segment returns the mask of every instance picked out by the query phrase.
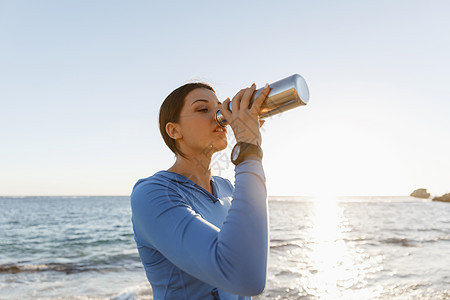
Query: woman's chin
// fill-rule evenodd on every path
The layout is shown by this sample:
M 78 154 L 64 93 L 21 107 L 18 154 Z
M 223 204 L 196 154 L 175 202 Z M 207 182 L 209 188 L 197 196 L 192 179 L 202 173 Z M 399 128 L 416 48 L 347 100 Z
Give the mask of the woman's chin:
M 199 148 L 200 153 L 203 154 L 211 154 L 222 151 L 223 150 L 227 148 L 228 144 L 228 142 L 226 138 L 219 138 L 221 139 L 216 139 L 212 141 L 210 139 L 209 143 L 205 144 L 202 145 L 205 145 L 201 148 Z
M 224 140 L 219 141 L 214 144 L 214 148 L 218 151 L 221 151 L 227 148 L 228 144 L 227 140 L 226 139 L 222 139 Z

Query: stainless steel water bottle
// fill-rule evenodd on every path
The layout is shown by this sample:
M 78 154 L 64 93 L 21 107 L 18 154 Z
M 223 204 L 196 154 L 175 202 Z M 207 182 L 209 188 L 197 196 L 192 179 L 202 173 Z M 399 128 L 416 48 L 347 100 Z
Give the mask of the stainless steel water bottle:
M 267 98 L 263 103 L 259 114 L 261 119 L 281 113 L 302 105 L 306 105 L 309 100 L 309 92 L 308 87 L 303 77 L 298 74 L 295 74 L 275 82 L 269 85 L 271 90 Z M 222 128 L 228 125 L 227 121 L 220 110 L 217 110 L 215 114 L 215 120 Z M 251 104 L 261 92 L 263 88 L 256 90 L 251 100 Z M 231 111 L 231 101 L 229 107 Z

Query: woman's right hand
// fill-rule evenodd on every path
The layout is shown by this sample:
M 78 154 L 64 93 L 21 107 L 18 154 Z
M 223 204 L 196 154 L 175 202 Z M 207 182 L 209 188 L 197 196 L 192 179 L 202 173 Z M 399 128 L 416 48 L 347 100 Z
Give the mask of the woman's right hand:
M 221 111 L 226 120 L 228 120 L 233 131 L 237 142 L 245 142 L 261 146 L 261 140 L 260 127 L 262 124 L 259 119 L 259 112 L 262 104 L 267 97 L 270 91 L 269 85 L 266 85 L 254 102 L 250 106 L 250 101 L 256 89 L 256 85 L 254 83 L 250 88 L 246 88 L 239 91 L 232 99 L 232 111 L 229 110 L 229 104 L 230 100 L 229 98 L 223 102 Z

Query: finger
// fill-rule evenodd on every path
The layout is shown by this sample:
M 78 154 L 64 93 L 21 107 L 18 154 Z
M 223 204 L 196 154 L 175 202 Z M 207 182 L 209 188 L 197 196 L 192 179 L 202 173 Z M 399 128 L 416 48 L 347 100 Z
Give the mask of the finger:
M 262 104 L 269 94 L 271 89 L 269 85 L 267 83 L 261 92 L 255 100 L 251 108 L 259 112 Z
M 227 112 L 231 112 L 229 103 L 231 102 L 230 98 L 228 98 L 222 103 L 221 108 L 221 110 L 226 110 Z
M 233 97 L 232 104 L 232 110 L 234 111 L 238 111 L 240 108 L 240 104 L 242 96 L 245 92 L 246 89 L 242 89 Z
M 222 114 L 225 118 L 227 121 L 231 120 L 231 112 L 229 108 L 229 103 L 231 102 L 230 98 L 228 98 L 222 103 L 221 110 Z
M 256 85 L 253 83 L 251 87 L 247 89 L 246 90 L 243 96 L 242 95 L 241 103 L 240 107 L 245 109 L 249 108 L 250 101 L 256 89 Z

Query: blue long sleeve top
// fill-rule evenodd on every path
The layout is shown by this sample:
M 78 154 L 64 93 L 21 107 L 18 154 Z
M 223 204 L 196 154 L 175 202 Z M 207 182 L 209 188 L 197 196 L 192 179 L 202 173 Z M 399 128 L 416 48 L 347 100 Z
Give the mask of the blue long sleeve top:
M 131 196 L 132 218 L 135 241 L 149 281 L 152 286 L 154 299 L 251 299 L 245 296 L 257 295 L 263 291 L 266 278 L 268 247 L 268 226 L 267 197 L 263 167 L 260 160 L 246 159 L 235 168 L 235 187 L 226 179 L 213 175 L 211 179 L 213 195 L 182 175 L 167 171 L 161 171 L 148 178 L 139 180 L 134 187 Z

